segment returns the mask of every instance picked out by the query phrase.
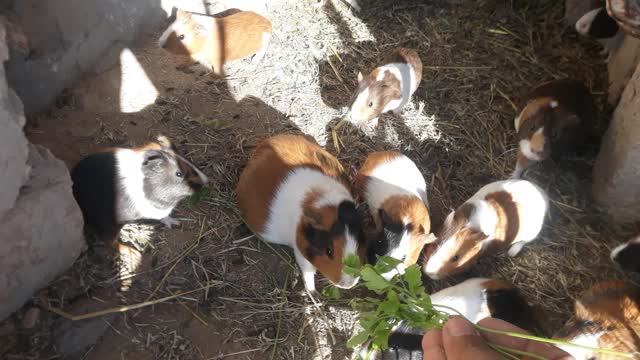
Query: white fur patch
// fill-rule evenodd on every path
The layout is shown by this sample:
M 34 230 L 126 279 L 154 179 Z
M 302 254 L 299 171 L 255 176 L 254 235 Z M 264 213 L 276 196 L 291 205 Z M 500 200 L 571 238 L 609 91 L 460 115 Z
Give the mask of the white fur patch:
M 599 332 L 597 333 L 584 333 L 580 334 L 573 338 L 568 340 L 568 342 L 584 346 L 598 348 L 599 344 L 598 339 L 604 333 Z M 570 346 L 562 345 L 556 345 L 561 349 L 567 352 L 577 360 L 586 360 L 591 358 L 594 354 L 591 350 L 583 349 Z
M 553 99 L 550 103 L 550 107 L 553 108 L 557 108 L 559 104 L 558 101 L 554 100 Z
M 604 11 L 604 8 L 597 8 L 590 11 L 585 14 L 576 22 L 575 27 L 576 31 L 580 34 L 584 36 L 588 36 L 588 32 L 590 28 L 593 21 L 600 11 Z
M 516 132 L 518 132 L 521 125 L 522 119 L 522 112 L 517 116 L 515 117 L 514 121 L 514 125 Z
M 363 116 L 361 116 L 358 110 L 365 106 L 366 106 L 368 100 L 369 94 L 369 89 L 367 86 L 363 91 L 359 93 L 352 105 L 349 115 L 353 121 L 363 121 L 365 120 Z
M 524 140 L 520 140 L 519 145 L 521 151 L 524 156 L 528 159 L 534 161 L 541 161 L 542 159 L 539 155 L 532 150 L 531 145 L 531 141 L 526 139 L 522 139 Z M 544 131 L 544 127 L 542 127 L 535 132 L 533 136 L 537 135 L 543 132 Z
M 625 243 L 616 247 L 611 251 L 610 256 L 611 260 L 614 261 L 618 254 L 629 246 L 629 243 Z
M 470 202 L 474 205 L 475 209 L 468 221 L 469 221 L 469 228 L 481 231 L 489 237 L 491 237 L 494 235 L 498 220 L 497 214 L 494 208 L 488 204 L 485 200 L 479 199 Z
M 484 289 L 483 283 L 491 280 L 484 278 L 471 278 L 457 285 L 450 287 L 444 289 L 431 295 L 431 300 L 433 304 L 438 304 L 453 308 L 461 313 L 465 317 L 474 323 L 491 316 L 483 291 Z M 455 312 L 441 308 L 436 308 L 451 315 L 458 315 Z
M 375 215 L 385 200 L 394 195 L 410 195 L 419 197 L 426 204 L 428 204 L 425 180 L 415 163 L 406 156 L 401 155 L 379 165 L 373 170 L 369 176 L 365 192 L 366 201 L 370 207 L 371 214 Z
M 424 270 L 427 275 L 434 280 L 438 280 L 440 277 L 438 274 L 441 268 L 449 261 L 450 261 L 452 256 L 455 255 L 456 247 L 455 236 L 450 238 L 444 239 L 442 243 L 436 249 L 428 260 L 425 266 Z
M 144 154 L 128 149 L 119 149 L 115 151 L 116 164 L 121 186 L 118 190 L 123 195 L 127 197 L 118 196 L 118 207 L 133 209 L 147 219 L 160 220 L 170 215 L 173 209 L 160 209 L 152 205 L 145 196 L 144 189 L 144 175 L 142 171 L 142 164 L 144 160 Z M 118 223 L 123 223 L 132 219 L 123 219 L 119 217 L 120 213 L 116 214 Z M 123 201 L 128 198 L 129 201 Z

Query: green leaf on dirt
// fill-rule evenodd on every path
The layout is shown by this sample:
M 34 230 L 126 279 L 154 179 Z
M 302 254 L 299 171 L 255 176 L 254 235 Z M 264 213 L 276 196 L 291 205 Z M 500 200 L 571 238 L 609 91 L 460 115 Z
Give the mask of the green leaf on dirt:
M 394 269 L 403 262 L 399 260 L 392 257 L 384 256 L 379 256 L 376 264 L 374 267 L 377 272 L 381 274 L 387 273 L 388 272 Z
M 206 198 L 211 194 L 213 193 L 212 189 L 210 187 L 206 186 L 200 189 L 190 196 L 188 202 L 189 206 L 194 206 L 198 204 L 201 201 Z
M 364 312 L 359 315 L 358 320 L 360 324 L 366 332 L 371 333 L 373 333 L 373 329 L 375 329 L 377 325 L 380 320 L 378 317 L 376 312 Z
M 331 285 L 327 285 L 329 286 L 324 287 L 322 291 L 323 296 L 333 299 L 339 299 L 341 298 L 341 294 L 340 289 L 335 286 Z
M 365 285 L 368 289 L 373 291 L 377 293 L 381 293 L 385 290 L 391 286 L 391 284 L 379 274 L 377 273 L 371 265 L 366 265 L 361 271 L 361 275 Z
M 365 331 L 363 331 L 351 337 L 347 342 L 347 347 L 350 348 L 354 348 L 364 343 L 369 338 L 369 334 Z
M 404 274 L 403 279 L 407 284 L 411 293 L 417 295 L 420 291 L 424 289 L 422 284 L 421 271 L 417 264 L 413 264 L 406 269 Z

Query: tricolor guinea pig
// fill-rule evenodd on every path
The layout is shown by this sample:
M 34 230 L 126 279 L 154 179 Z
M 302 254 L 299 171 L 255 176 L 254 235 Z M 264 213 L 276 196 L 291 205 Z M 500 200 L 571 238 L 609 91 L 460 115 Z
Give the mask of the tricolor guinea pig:
M 377 67 L 365 77 L 360 71 L 358 75 L 358 85 L 350 111 L 350 120 L 358 125 L 364 125 L 370 128 L 375 128 L 378 123 L 378 117 L 382 114 L 392 110 L 396 116 L 400 114 L 412 95 L 418 89 L 422 76 L 422 63 L 417 52 L 413 50 L 404 48 L 396 48 L 387 58 L 383 65 Z
M 586 291 L 575 303 L 575 317 L 568 321 L 562 330 L 557 333 L 553 338 L 585 346 L 632 353 L 640 351 L 640 287 L 621 281 L 604 281 L 596 284 Z M 577 360 L 608 359 L 619 359 L 620 357 L 593 352 L 587 349 L 558 345 Z
M 611 259 L 623 269 L 627 271 L 640 272 L 640 236 L 636 236 L 630 240 L 626 243 L 620 245 L 613 249 L 611 253 Z
M 507 283 L 498 280 L 482 278 L 472 278 L 452 287 L 446 288 L 431 295 L 431 301 L 435 308 L 451 315 L 459 315 L 457 313 L 445 308 L 438 308 L 437 305 L 443 305 L 455 309 L 472 322 L 477 323 L 485 318 L 492 317 L 506 321 L 530 332 L 541 336 L 545 335 L 543 319 L 539 310 L 529 305 L 518 289 Z M 407 360 L 422 359 L 422 351 L 421 344 L 425 331 L 420 328 L 411 327 L 403 322 L 393 328 L 388 341 L 389 348 L 384 351 L 370 349 L 370 344 L 366 344 L 360 351 L 361 357 L 366 360 Z
M 125 224 L 144 219 L 159 220 L 169 227 L 179 222 L 169 216 L 179 201 L 190 195 L 208 183 L 208 179 L 198 168 L 178 154 L 174 145 L 165 136 L 159 136 L 157 141 L 138 148 L 112 148 L 86 156 L 72 169 L 71 176 L 73 183 L 73 194 L 82 211 L 86 226 L 104 240 L 115 240 L 121 228 Z
M 424 272 L 433 279 L 438 279 L 468 270 L 483 255 L 492 254 L 507 248 L 509 256 L 516 256 L 522 249 L 524 245 L 537 237 L 542 227 L 548 206 L 547 196 L 541 188 L 526 180 L 512 179 L 491 183 L 483 187 L 462 205 L 448 215 L 438 234 L 438 240 L 425 248 L 426 262 L 424 266 Z
M 589 11 L 585 14 L 576 22 L 575 27 L 576 31 L 583 36 L 595 39 L 604 47 L 602 54 L 610 54 L 619 48 L 624 38 L 624 33 L 620 28 L 617 22 L 612 18 L 608 14 L 605 7 L 601 7 Z
M 512 177 L 520 177 L 523 171 L 533 162 L 545 160 L 551 156 L 556 157 L 574 151 L 583 149 L 594 134 L 597 112 L 591 92 L 585 85 L 575 80 L 565 79 L 546 82 L 536 87 L 523 99 L 514 121 L 519 146 L 516 167 Z
M 397 270 L 402 274 L 405 268 L 416 262 L 425 244 L 429 239 L 431 228 L 425 180 L 416 165 L 407 157 L 399 152 L 391 151 L 370 153 L 357 175 L 355 183 L 361 200 L 367 203 L 376 226 L 375 236 L 367 241 L 367 259 L 369 263 L 375 264 L 377 256 L 389 256 L 404 261 Z M 388 278 L 398 273 L 396 270 L 383 275 Z
M 244 58 L 251 55 L 255 55 L 252 60 L 257 61 L 263 58 L 266 52 L 271 38 L 272 26 L 268 19 L 256 13 L 249 11 L 241 11 L 225 17 L 220 18 L 200 16 L 196 20 L 193 15 L 179 9 L 176 14 L 176 19 L 164 32 L 158 40 L 158 45 L 173 54 L 190 56 L 193 60 L 212 67 L 213 71 L 219 75 L 223 74 L 223 64 L 228 61 Z
M 267 242 L 291 246 L 302 273 L 306 289 L 311 293 L 315 293 L 314 277 L 317 270 L 338 287 L 352 288 L 359 280 L 341 271 L 343 260 L 350 255 L 358 256 L 358 246 L 361 239 L 361 220 L 349 188 L 344 169 L 337 159 L 325 150 L 301 136 L 289 135 L 276 135 L 260 143 L 242 171 L 236 190 L 239 208 L 248 226 Z

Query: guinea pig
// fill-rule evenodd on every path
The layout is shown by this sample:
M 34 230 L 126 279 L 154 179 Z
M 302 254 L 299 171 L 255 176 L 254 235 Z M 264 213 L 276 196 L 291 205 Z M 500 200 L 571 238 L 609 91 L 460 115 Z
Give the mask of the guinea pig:
M 379 115 L 392 110 L 394 114 L 399 115 L 421 82 L 422 74 L 422 63 L 417 52 L 411 49 L 397 48 L 387 57 L 383 65 L 377 67 L 365 78 L 361 72 L 358 73 L 358 85 L 350 111 L 350 120 L 357 125 L 365 125 L 370 128 L 377 127 Z
M 256 13 L 249 11 L 241 11 L 225 17 L 219 18 L 200 16 L 197 21 L 193 15 L 181 10 L 177 10 L 176 19 L 164 32 L 158 40 L 158 45 L 173 54 L 190 56 L 192 60 L 211 66 L 215 74 L 223 75 L 223 64 L 228 61 L 240 59 L 254 54 L 253 61 L 258 61 L 263 58 L 266 52 L 271 38 L 272 26 L 268 19 Z
M 236 190 L 239 208 L 247 225 L 265 241 L 291 247 L 302 273 L 306 290 L 311 294 L 316 295 L 314 279 L 317 270 L 338 287 L 351 288 L 360 280 L 341 271 L 343 260 L 350 255 L 358 256 L 359 244 L 362 240 L 361 231 L 361 220 L 349 188 L 344 168 L 336 158 L 316 144 L 301 136 L 291 135 L 277 135 L 262 141 L 251 156 L 241 174 Z
M 104 240 L 114 241 L 121 228 L 125 224 L 144 219 L 159 220 L 168 227 L 178 224 L 178 221 L 169 216 L 179 201 L 190 195 L 208 183 L 208 178 L 195 166 L 178 154 L 175 147 L 166 136 L 159 136 L 156 141 L 139 148 L 112 148 L 86 156 L 75 165 L 71 172 L 74 196 L 82 211 L 86 226 Z
M 608 14 L 605 7 L 601 7 L 592 10 L 583 15 L 576 23 L 575 26 L 576 31 L 583 36 L 595 39 L 604 47 L 602 54 L 610 54 L 619 48 L 624 38 L 624 33 L 620 28 L 617 22 L 612 18 Z
M 489 317 L 497 318 L 513 324 L 532 333 L 544 336 L 546 327 L 541 312 L 536 308 L 530 306 L 518 289 L 507 283 L 498 280 L 483 278 L 471 278 L 459 284 L 444 289 L 431 295 L 431 302 L 435 305 L 444 305 L 458 311 L 465 317 L 474 323 Z M 366 360 L 401 360 L 422 359 L 422 353 L 421 342 L 425 332 L 423 329 L 409 326 L 403 322 L 394 327 L 389 337 L 388 348 L 384 351 L 375 351 L 370 348 L 370 343 L 363 346 L 360 352 L 361 357 Z M 437 307 L 435 308 L 451 315 L 459 315 L 455 311 Z
M 424 272 L 433 279 L 438 279 L 468 270 L 482 255 L 495 253 L 507 247 L 509 256 L 516 256 L 528 242 L 533 241 L 538 235 L 542 227 L 548 206 L 547 196 L 541 188 L 526 180 L 512 179 L 490 183 L 483 187 L 461 206 L 447 216 L 438 234 L 438 241 L 425 248 L 427 261 L 424 266 Z
M 575 317 L 569 320 L 561 330 L 553 338 L 585 346 L 624 352 L 640 352 L 640 288 L 632 284 L 615 280 L 597 283 L 586 291 L 575 303 Z M 576 360 L 609 359 L 616 359 L 620 357 L 592 352 L 587 349 L 559 345 L 559 347 L 573 356 Z
M 390 256 L 403 261 L 396 271 L 391 271 L 383 275 L 388 279 L 398 273 L 403 274 L 405 268 L 416 263 L 424 245 L 429 239 L 431 228 L 425 180 L 417 167 L 407 156 L 395 151 L 373 152 L 367 158 L 358 173 L 355 182 L 361 200 L 367 203 L 372 217 L 376 226 L 376 233 L 373 239 L 367 242 L 367 259 L 369 263 L 375 264 L 378 256 Z
M 640 235 L 633 238 L 626 243 L 620 245 L 613 249 L 611 253 L 611 259 L 623 269 L 627 271 L 640 272 Z
M 545 160 L 551 156 L 556 157 L 565 153 L 583 149 L 593 137 L 597 111 L 593 98 L 588 88 L 580 82 L 575 80 L 565 79 L 546 82 L 536 87 L 523 99 L 514 121 L 514 125 L 519 143 L 516 167 L 512 177 L 518 178 L 527 167 L 533 162 Z

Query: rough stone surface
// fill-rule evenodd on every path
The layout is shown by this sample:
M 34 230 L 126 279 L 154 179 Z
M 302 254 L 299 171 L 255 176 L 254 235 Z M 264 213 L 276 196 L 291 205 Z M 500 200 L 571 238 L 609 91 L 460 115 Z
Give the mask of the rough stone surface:
M 626 36 L 620 48 L 615 52 L 611 56 L 608 63 L 609 86 L 608 101 L 612 106 L 616 104 L 640 61 L 640 39 L 635 38 L 630 36 Z
M 2 175 L 2 182 L 0 188 L 0 218 L 4 212 L 12 207 L 18 196 L 20 188 L 26 180 L 28 176 L 28 168 L 26 164 L 28 154 L 27 141 L 23 134 L 22 129 L 25 122 L 20 102 L 15 94 L 7 85 L 4 71 L 0 71 L 0 172 Z M 6 35 L 5 27 L 0 21 L 0 64 L 8 59 L 8 50 L 4 40 Z
M 631 222 L 640 220 L 640 66 L 638 66 L 623 93 L 603 140 L 600 152 L 595 162 L 593 177 L 593 194 L 597 202 L 606 207 L 613 220 L 620 222 Z
M 565 21 L 569 24 L 573 26 L 577 21 L 581 17 L 587 12 L 599 6 L 599 0 L 565 0 Z

